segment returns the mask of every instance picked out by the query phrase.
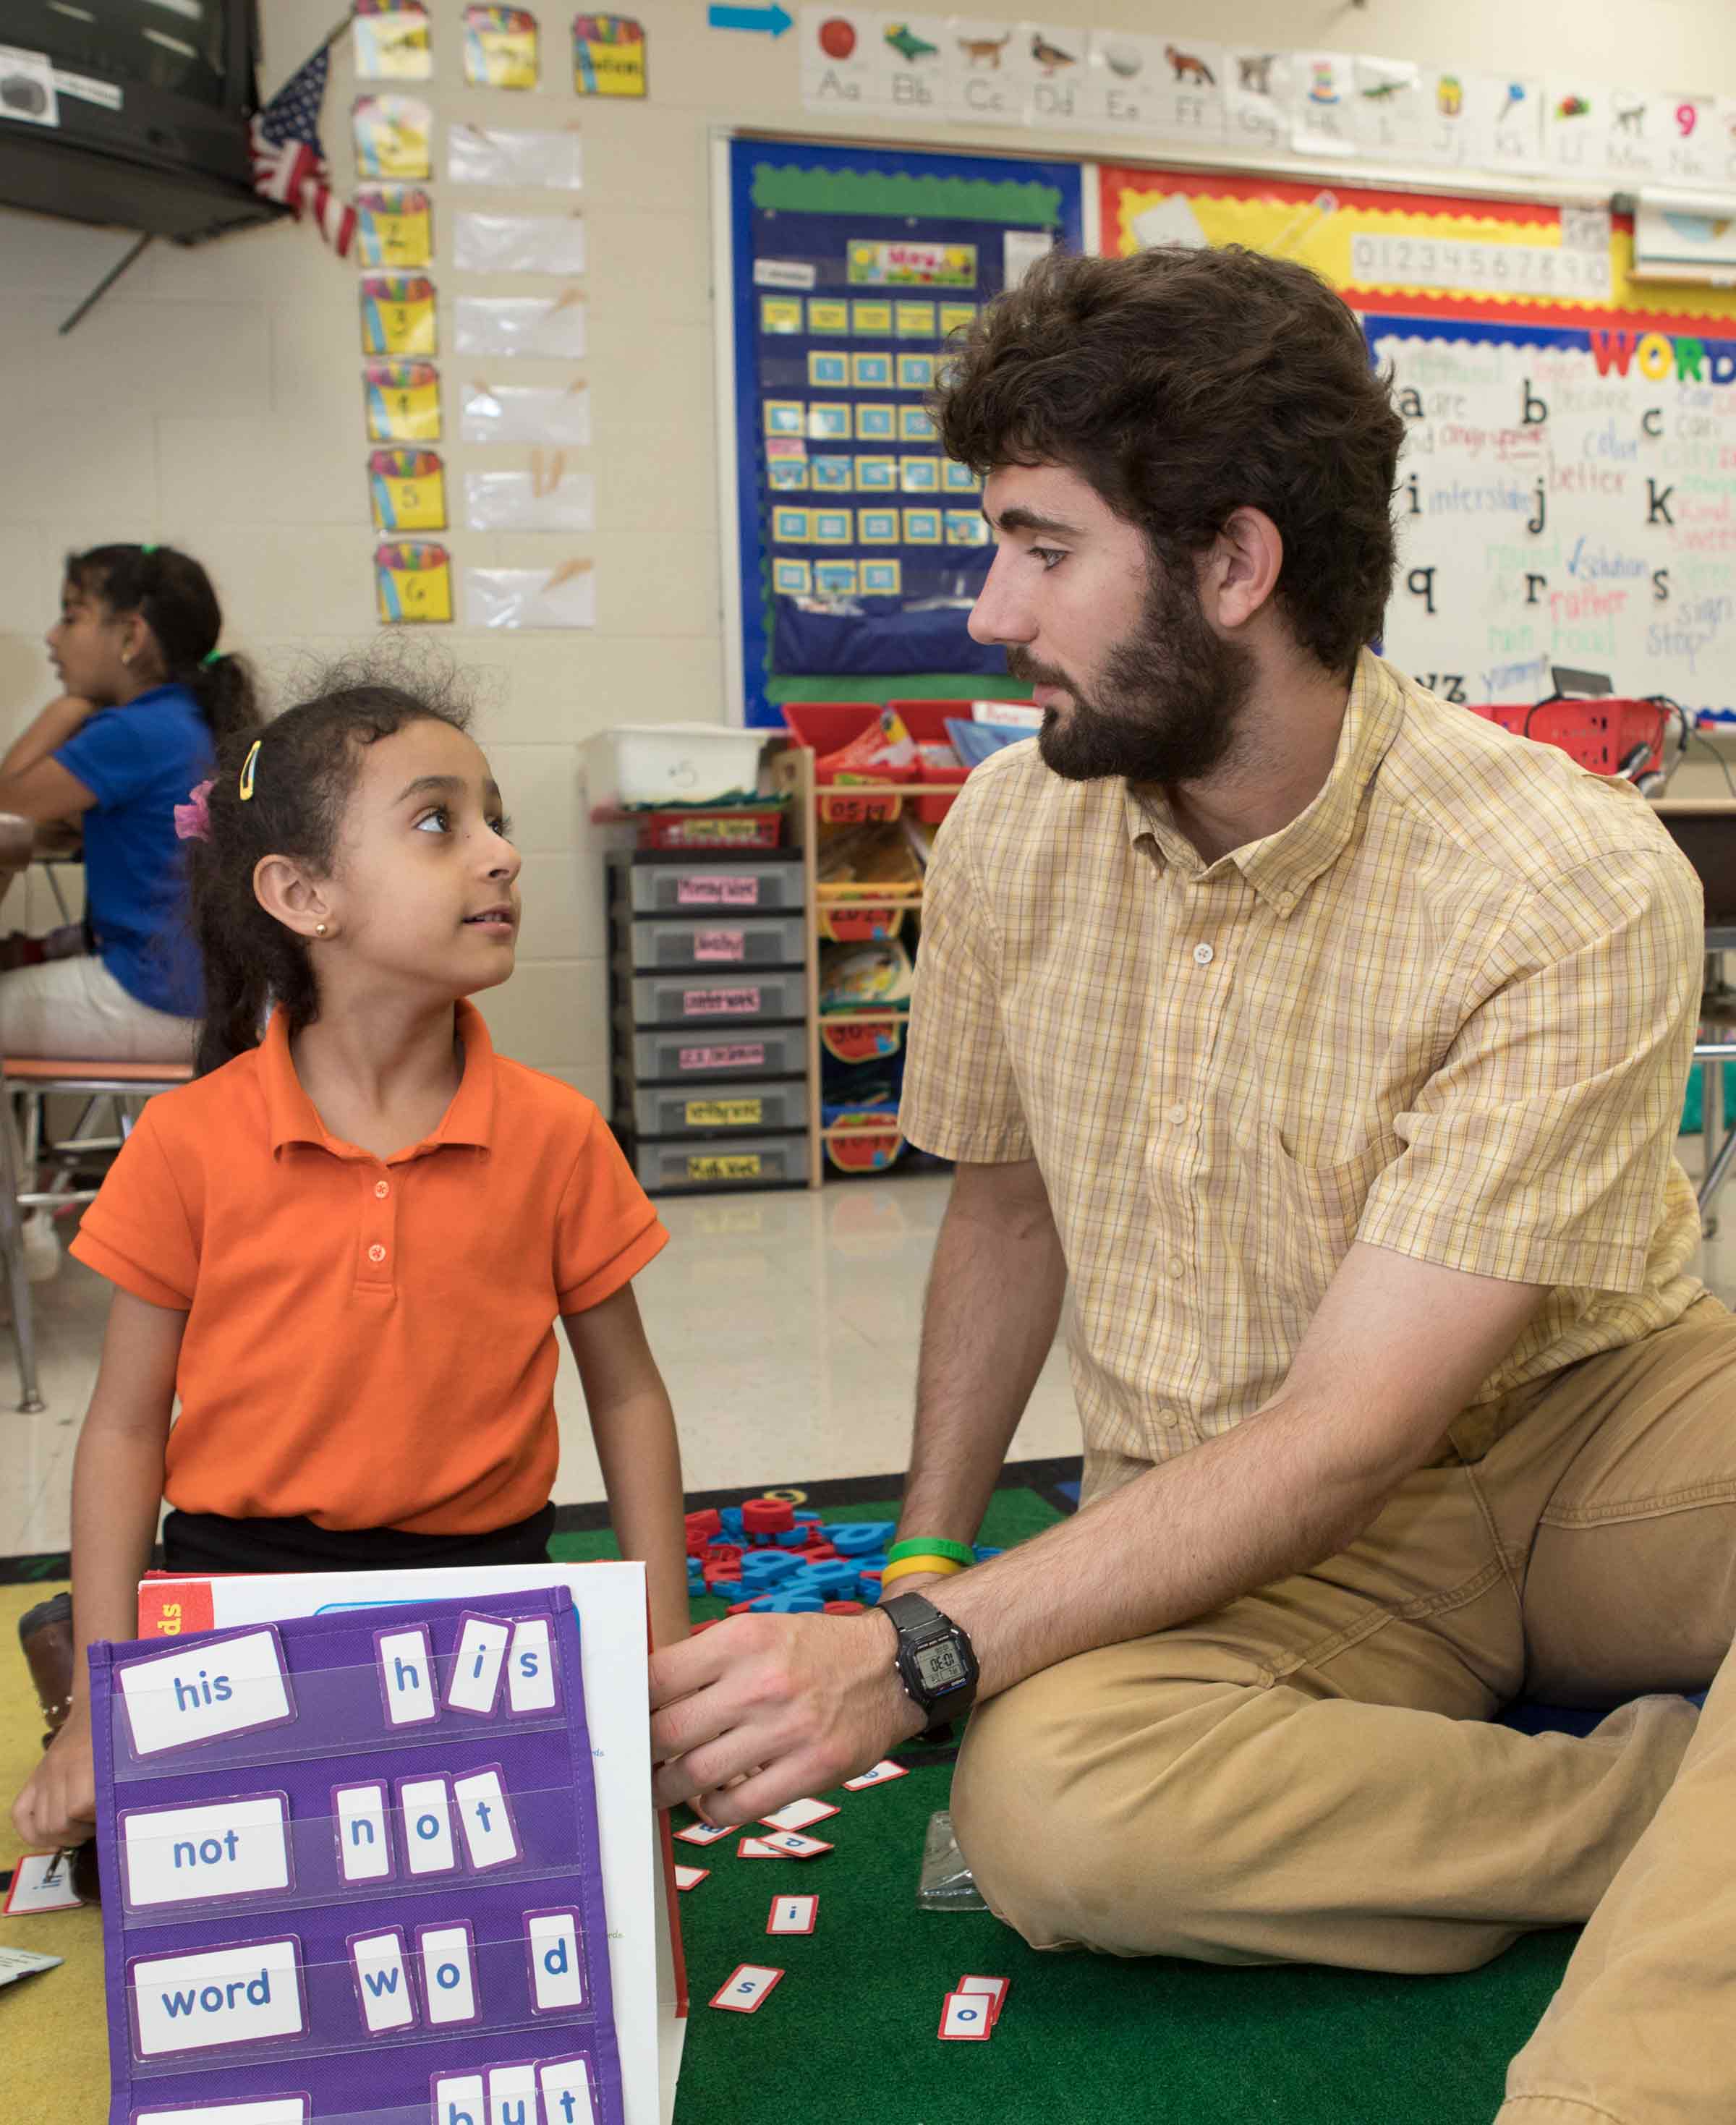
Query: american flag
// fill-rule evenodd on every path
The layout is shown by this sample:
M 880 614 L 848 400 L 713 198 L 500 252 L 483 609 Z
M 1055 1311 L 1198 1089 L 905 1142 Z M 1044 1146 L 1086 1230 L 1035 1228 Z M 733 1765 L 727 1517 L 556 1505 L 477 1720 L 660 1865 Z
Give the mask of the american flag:
M 355 209 L 337 199 L 328 184 L 328 172 L 318 133 L 318 122 L 328 71 L 328 51 L 322 47 L 251 120 L 250 138 L 254 187 L 263 197 L 288 206 L 297 217 L 309 210 L 322 235 L 341 257 L 347 255 L 354 237 Z

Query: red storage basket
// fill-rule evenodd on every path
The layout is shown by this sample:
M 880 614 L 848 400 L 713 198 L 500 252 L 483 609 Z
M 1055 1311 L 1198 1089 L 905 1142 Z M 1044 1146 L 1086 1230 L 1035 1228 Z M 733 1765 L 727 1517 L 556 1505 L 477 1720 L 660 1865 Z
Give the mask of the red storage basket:
M 1609 696 L 1589 699 L 1551 699 L 1533 704 L 1468 704 L 1471 713 L 1517 734 L 1559 747 L 1589 770 L 1613 775 L 1638 745 L 1649 747 L 1639 772 L 1660 770 L 1672 709 L 1654 701 Z
M 946 743 L 946 718 L 969 713 L 969 704 L 955 700 L 898 700 L 885 703 L 786 702 L 781 705 L 786 723 L 797 741 L 817 753 L 816 779 L 823 785 L 833 780 L 824 766 L 825 760 L 864 733 L 888 706 L 898 711 L 915 741 Z M 961 788 L 969 771 L 965 766 L 934 770 L 920 764 L 911 768 L 885 770 L 880 778 L 889 784 L 911 783 Z M 918 819 L 932 824 L 945 816 L 953 799 L 944 795 L 909 799 Z M 835 808 L 827 807 L 826 817 L 842 816 Z M 896 801 L 886 817 L 898 816 Z

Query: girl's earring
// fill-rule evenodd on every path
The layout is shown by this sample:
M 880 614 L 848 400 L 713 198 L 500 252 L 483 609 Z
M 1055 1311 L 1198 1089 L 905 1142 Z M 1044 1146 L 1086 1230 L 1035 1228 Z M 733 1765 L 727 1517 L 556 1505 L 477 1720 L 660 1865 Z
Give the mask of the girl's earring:
M 322 921 L 315 925 L 315 934 L 322 938 L 328 934 L 328 925 Z

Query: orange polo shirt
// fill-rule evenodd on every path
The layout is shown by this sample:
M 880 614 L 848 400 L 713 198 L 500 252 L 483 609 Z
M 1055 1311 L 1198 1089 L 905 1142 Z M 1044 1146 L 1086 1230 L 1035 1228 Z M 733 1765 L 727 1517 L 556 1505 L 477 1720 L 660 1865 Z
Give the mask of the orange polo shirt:
M 182 1409 L 167 1443 L 165 1494 L 182 1510 L 243 1518 L 304 1516 L 330 1529 L 393 1527 L 429 1534 L 487 1533 L 531 1516 L 548 1502 L 558 1463 L 554 1317 L 592 1308 L 621 1289 L 668 1239 L 594 1104 L 567 1085 L 496 1054 L 479 1012 L 459 1003 L 463 1077 L 445 1116 L 428 1138 L 384 1159 L 330 1136 L 295 1073 L 284 1014 L 274 1012 L 262 1046 L 203 1078 L 151 1100 L 84 1218 L 71 1251 L 106 1279 L 147 1302 L 187 1313 L 176 1378 Z

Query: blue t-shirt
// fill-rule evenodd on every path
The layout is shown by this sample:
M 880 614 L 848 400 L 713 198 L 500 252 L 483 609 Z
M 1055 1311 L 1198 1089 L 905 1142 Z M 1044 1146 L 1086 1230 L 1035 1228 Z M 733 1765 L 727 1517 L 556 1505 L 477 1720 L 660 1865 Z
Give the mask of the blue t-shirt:
M 170 683 L 147 690 L 124 706 L 98 710 L 52 756 L 97 799 L 83 819 L 87 917 L 103 964 L 131 996 L 157 1010 L 191 1018 L 202 1011 L 201 974 L 189 923 L 183 852 L 175 831 L 172 808 L 211 773 L 215 754 L 210 731 L 190 691 Z

